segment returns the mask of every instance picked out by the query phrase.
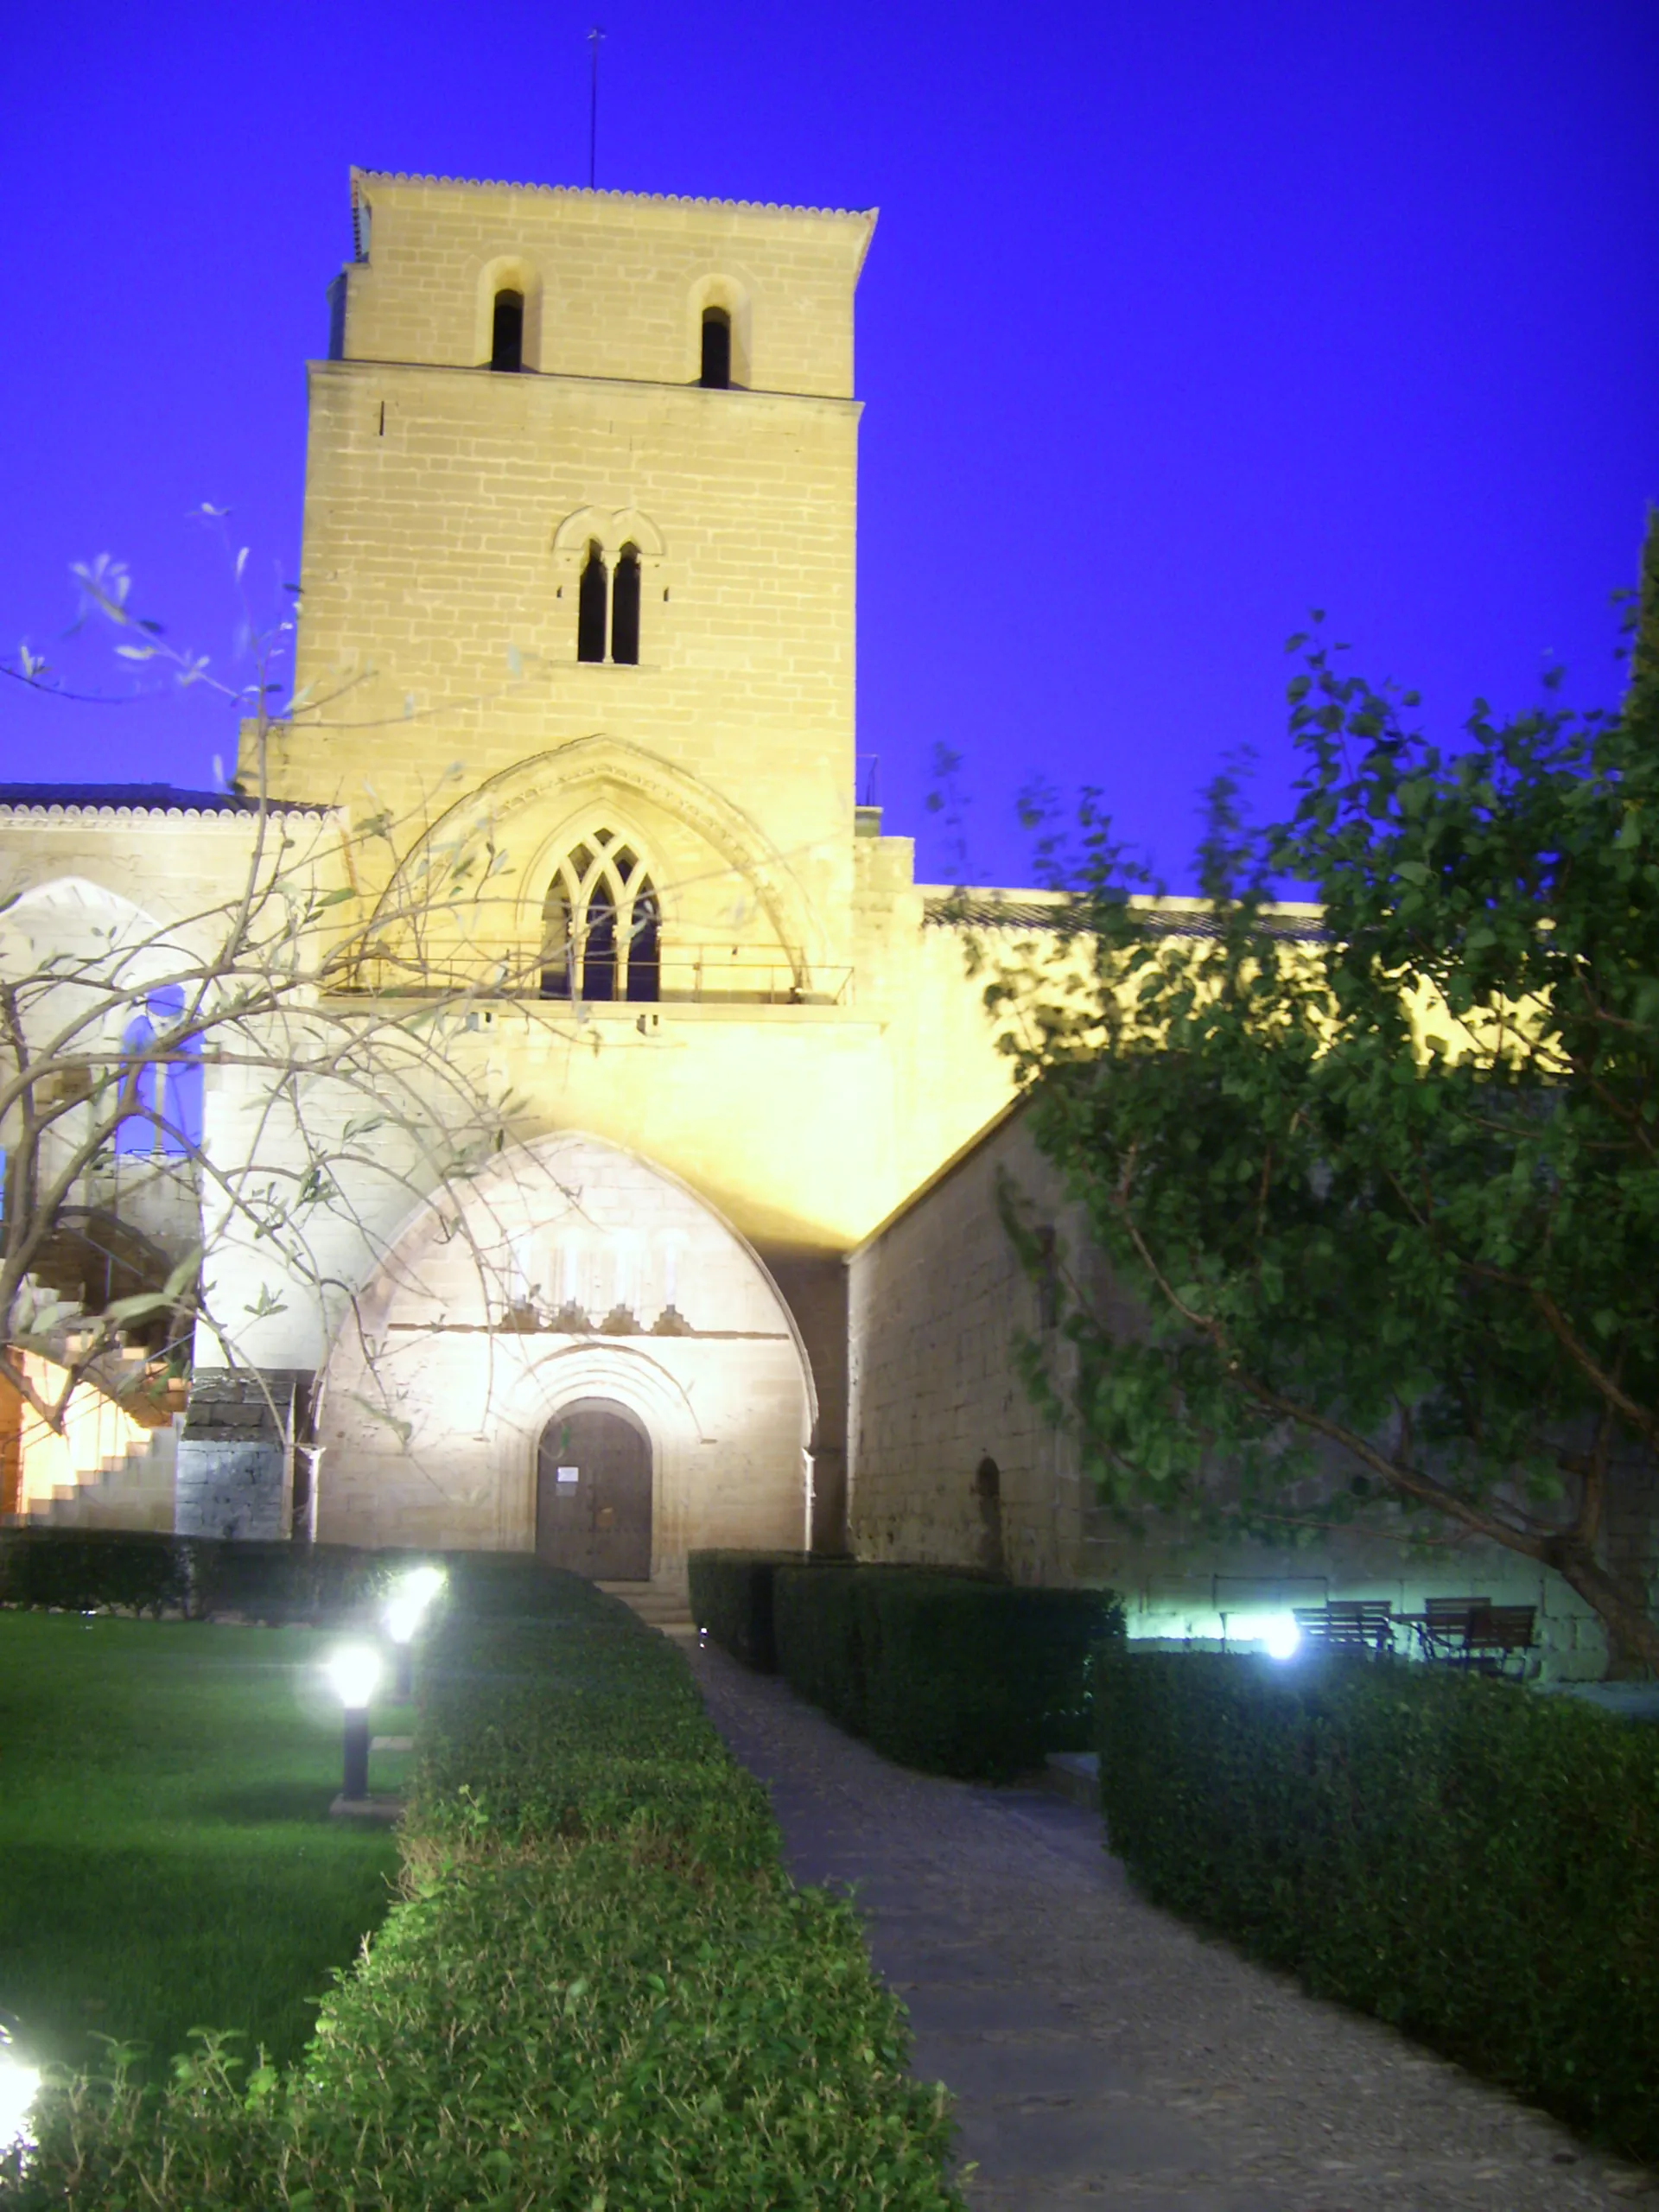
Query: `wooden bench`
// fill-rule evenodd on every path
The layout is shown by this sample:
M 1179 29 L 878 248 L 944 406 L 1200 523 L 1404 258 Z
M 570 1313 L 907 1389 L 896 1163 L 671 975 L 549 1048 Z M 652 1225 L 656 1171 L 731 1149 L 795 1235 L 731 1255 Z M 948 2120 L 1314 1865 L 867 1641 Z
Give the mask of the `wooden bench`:
M 1465 1631 L 1460 1664 L 1484 1673 L 1503 1673 L 1511 1661 L 1516 1662 L 1521 1674 L 1525 1672 L 1525 1654 L 1535 1647 L 1535 1608 L 1531 1606 L 1488 1606 L 1471 1610 Z
M 1460 1664 L 1470 1618 L 1476 1612 L 1490 1612 L 1494 1601 L 1489 1595 L 1427 1598 L 1424 1614 L 1411 1622 L 1416 1634 L 1421 1656 L 1427 1661 Z
M 1392 1649 L 1394 1623 L 1390 1601 L 1383 1600 L 1331 1601 L 1322 1607 L 1293 1609 L 1294 1618 L 1303 1638 L 1310 1643 L 1331 1648 L 1367 1649 L 1377 1651 Z

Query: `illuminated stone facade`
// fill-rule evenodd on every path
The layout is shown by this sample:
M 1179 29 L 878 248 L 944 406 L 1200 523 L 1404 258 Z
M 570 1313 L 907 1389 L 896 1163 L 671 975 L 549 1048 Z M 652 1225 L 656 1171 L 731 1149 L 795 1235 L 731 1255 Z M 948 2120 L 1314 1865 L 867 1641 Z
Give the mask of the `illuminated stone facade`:
M 207 1190 L 205 1282 L 233 1343 L 197 1342 L 199 1370 L 243 1360 L 269 1374 L 312 1376 L 315 1485 L 288 1497 L 328 1540 L 519 1546 L 534 1541 L 537 1434 L 572 1392 L 626 1406 L 652 1437 L 654 1571 L 673 1580 L 696 1541 L 840 1542 L 845 1496 L 845 1254 L 1005 1102 L 1008 1084 L 951 931 L 928 924 L 909 844 L 855 804 L 854 293 L 874 215 L 355 175 L 356 257 L 334 285 L 332 358 L 312 364 L 296 709 L 264 750 L 245 741 L 238 785 L 269 794 L 330 883 L 353 847 L 340 929 L 378 929 L 386 957 L 355 980 L 387 1004 L 461 983 L 475 1009 L 443 1046 L 458 1078 L 518 1100 L 511 1170 L 528 1245 L 545 1244 L 574 1185 L 546 1148 L 575 1142 L 576 1186 L 607 1193 L 581 1296 L 525 1280 L 518 1311 L 487 1270 L 419 1321 L 420 1357 L 399 1359 L 387 1262 L 430 1235 L 416 1159 L 377 1159 L 315 1231 L 333 1288 L 313 1295 Z M 14 793 L 0 844 L 14 886 L 73 879 L 137 936 L 229 894 L 247 855 L 249 817 L 176 801 L 119 805 Z M 206 1142 L 216 1159 L 297 1158 L 300 1139 L 257 1070 L 209 1070 Z M 487 893 L 454 911 L 423 906 L 421 887 L 468 838 L 492 854 Z M 678 1212 L 699 1267 L 667 1298 L 654 1222 Z M 354 1104 L 313 1090 L 305 1118 L 345 1131 Z

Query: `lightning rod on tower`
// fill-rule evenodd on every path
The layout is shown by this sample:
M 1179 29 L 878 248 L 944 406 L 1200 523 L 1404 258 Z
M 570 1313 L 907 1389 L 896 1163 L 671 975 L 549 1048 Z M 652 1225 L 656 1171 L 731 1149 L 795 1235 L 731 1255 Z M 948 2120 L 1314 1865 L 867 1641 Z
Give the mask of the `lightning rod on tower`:
M 594 188 L 596 181 L 596 147 L 598 73 L 600 45 L 606 35 L 601 27 L 593 27 L 587 35 L 591 54 L 590 89 L 589 189 Z

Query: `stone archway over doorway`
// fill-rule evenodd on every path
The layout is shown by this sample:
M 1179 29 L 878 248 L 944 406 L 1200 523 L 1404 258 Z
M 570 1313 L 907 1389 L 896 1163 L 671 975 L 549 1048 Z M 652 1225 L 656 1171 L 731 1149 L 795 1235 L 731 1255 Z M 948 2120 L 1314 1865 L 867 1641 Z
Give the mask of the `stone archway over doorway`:
M 639 1419 L 615 1401 L 586 1397 L 565 1406 L 549 1421 L 538 1442 L 535 1549 L 547 1564 L 599 1580 L 649 1580 L 652 1573 L 652 1457 L 650 1439 Z
M 317 1536 L 321 1541 L 531 1551 L 572 1507 L 541 1504 L 543 1441 L 550 1424 L 592 1401 L 613 1408 L 639 1433 L 650 1503 L 638 1516 L 650 1551 L 639 1575 L 677 1586 L 694 1548 L 799 1548 L 808 1523 L 810 1441 L 817 1412 L 810 1368 L 790 1308 L 759 1257 L 709 1205 L 668 1172 L 600 1139 L 572 1130 L 503 1150 L 475 1179 L 419 1211 L 362 1283 L 330 1351 L 321 1386 Z M 601 1563 L 584 1570 L 608 1580 L 631 1575 Z

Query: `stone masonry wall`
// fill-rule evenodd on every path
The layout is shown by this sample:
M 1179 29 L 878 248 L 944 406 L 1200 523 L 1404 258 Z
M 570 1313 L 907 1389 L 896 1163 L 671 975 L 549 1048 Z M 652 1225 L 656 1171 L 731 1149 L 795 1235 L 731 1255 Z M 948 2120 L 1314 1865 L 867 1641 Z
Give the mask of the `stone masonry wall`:
M 1560 1577 L 1497 1545 L 1395 1522 L 1332 1532 L 1305 1548 L 1203 1539 L 1175 1520 L 1150 1517 L 1144 1536 L 1132 1536 L 1080 1481 L 1072 1441 L 1047 1427 L 1031 1403 L 1013 1361 L 1015 1332 L 1045 1333 L 1041 1297 L 1017 1259 L 997 1211 L 999 1173 L 1025 1193 L 1031 1224 L 1053 1227 L 1058 1256 L 1099 1300 L 1115 1296 L 1083 1230 L 1016 1108 L 1003 1116 L 852 1255 L 849 1263 L 850 1535 L 858 1557 L 965 1566 L 984 1565 L 995 1549 L 1016 1581 L 1110 1586 L 1125 1597 L 1131 1636 L 1210 1644 L 1243 1636 L 1262 1614 L 1337 1598 L 1388 1598 L 1398 1612 L 1419 1611 L 1427 1594 L 1476 1593 L 1537 1608 L 1542 1672 L 1564 1678 L 1599 1676 L 1607 1658 L 1600 1624 Z M 1639 1484 L 1624 1491 L 1615 1535 L 1633 1561 L 1652 1535 Z M 1001 1525 L 991 1544 L 980 1465 L 996 1463 Z M 1069 1381 L 1064 1344 L 1055 1344 L 1057 1379 Z

